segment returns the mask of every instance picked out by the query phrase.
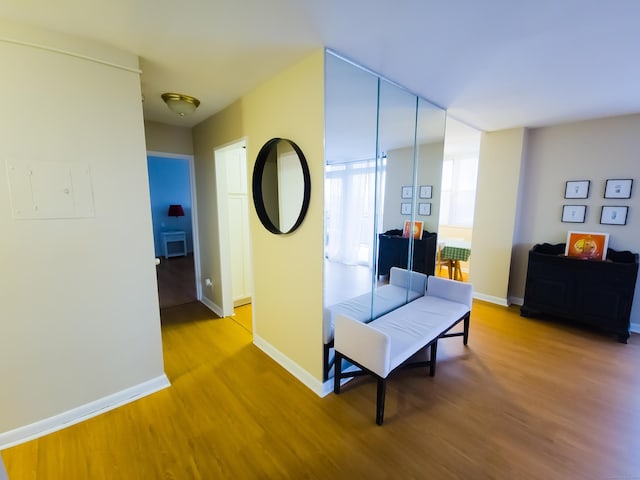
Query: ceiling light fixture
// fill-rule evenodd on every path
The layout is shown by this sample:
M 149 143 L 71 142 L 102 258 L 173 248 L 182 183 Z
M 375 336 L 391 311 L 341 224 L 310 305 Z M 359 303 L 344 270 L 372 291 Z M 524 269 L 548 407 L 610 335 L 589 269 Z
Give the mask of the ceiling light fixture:
M 165 102 L 169 109 L 181 116 L 184 116 L 193 113 L 200 104 L 200 102 L 197 98 L 183 94 L 171 93 L 164 93 L 160 96 Z

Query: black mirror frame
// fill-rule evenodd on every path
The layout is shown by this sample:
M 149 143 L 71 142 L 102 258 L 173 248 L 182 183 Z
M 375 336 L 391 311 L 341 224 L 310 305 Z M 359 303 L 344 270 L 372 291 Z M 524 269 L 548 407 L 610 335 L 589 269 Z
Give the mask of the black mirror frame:
M 258 153 L 254 167 L 252 181 L 252 189 L 254 205 L 258 216 L 261 222 L 266 229 L 272 233 L 277 234 L 286 234 L 291 233 L 299 227 L 305 218 L 310 203 L 311 187 L 310 171 L 305 157 L 302 151 L 295 142 L 284 138 L 272 138 L 264 144 Z M 266 162 L 272 149 L 275 148 L 281 140 L 290 144 L 298 156 L 302 170 L 304 185 L 303 199 L 299 215 L 294 225 L 286 232 L 281 231 L 279 227 L 275 226 L 267 214 L 264 204 L 262 188 L 262 179 Z

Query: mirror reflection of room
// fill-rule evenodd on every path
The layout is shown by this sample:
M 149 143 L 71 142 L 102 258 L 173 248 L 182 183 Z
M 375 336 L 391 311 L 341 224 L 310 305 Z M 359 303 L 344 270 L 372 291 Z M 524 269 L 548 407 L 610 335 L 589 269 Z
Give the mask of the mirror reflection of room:
M 471 269 L 472 237 L 480 141 L 480 131 L 466 125 L 448 116 L 447 120 L 442 173 L 440 211 L 438 230 L 439 234 L 437 265 L 436 275 L 468 282 Z
M 367 70 L 328 52 L 326 57 L 325 110 L 325 246 L 323 340 L 325 347 L 325 379 L 331 376 L 331 349 L 333 337 L 333 319 L 338 312 L 348 312 L 362 321 L 369 321 L 425 293 L 426 276 L 435 274 L 445 121 L 444 110 Z M 418 228 L 417 236 L 403 234 L 406 222 L 412 230 Z

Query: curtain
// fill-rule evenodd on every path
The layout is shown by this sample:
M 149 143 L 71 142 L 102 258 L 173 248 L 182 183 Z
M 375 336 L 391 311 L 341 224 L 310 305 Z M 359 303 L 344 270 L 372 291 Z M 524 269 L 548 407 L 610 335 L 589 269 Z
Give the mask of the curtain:
M 327 166 L 325 181 L 325 220 L 326 224 L 325 255 L 327 259 L 349 265 L 362 265 L 373 266 L 373 257 L 375 198 L 375 160 L 353 162 Z

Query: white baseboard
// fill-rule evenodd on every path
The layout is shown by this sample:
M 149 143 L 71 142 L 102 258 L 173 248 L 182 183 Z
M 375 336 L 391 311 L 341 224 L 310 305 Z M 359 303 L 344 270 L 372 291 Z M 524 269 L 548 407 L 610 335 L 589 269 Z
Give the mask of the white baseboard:
M 508 300 L 511 303 L 509 304 L 514 304 L 520 306 L 522 306 L 524 303 L 524 298 L 518 297 L 509 297 Z
M 5 432 L 0 433 L 0 450 L 8 448 L 46 435 L 86 420 L 171 386 L 168 378 L 164 374 L 155 378 L 113 394 L 42 420 Z
M 217 315 L 221 318 L 223 318 L 224 317 L 222 308 L 216 304 L 206 297 L 202 296 L 199 301 L 204 304 L 206 306 Z
M 640 333 L 640 324 L 638 323 L 630 323 L 630 331 L 636 333 Z
M 269 343 L 262 338 L 254 334 L 254 338 L 253 343 L 264 352 L 268 355 L 301 382 L 319 396 L 323 397 L 330 392 L 326 392 L 322 381 L 315 378 L 288 357 L 283 354 Z
M 509 304 L 507 300 L 507 299 L 474 292 L 473 294 L 473 298 L 495 304 L 507 307 Z

